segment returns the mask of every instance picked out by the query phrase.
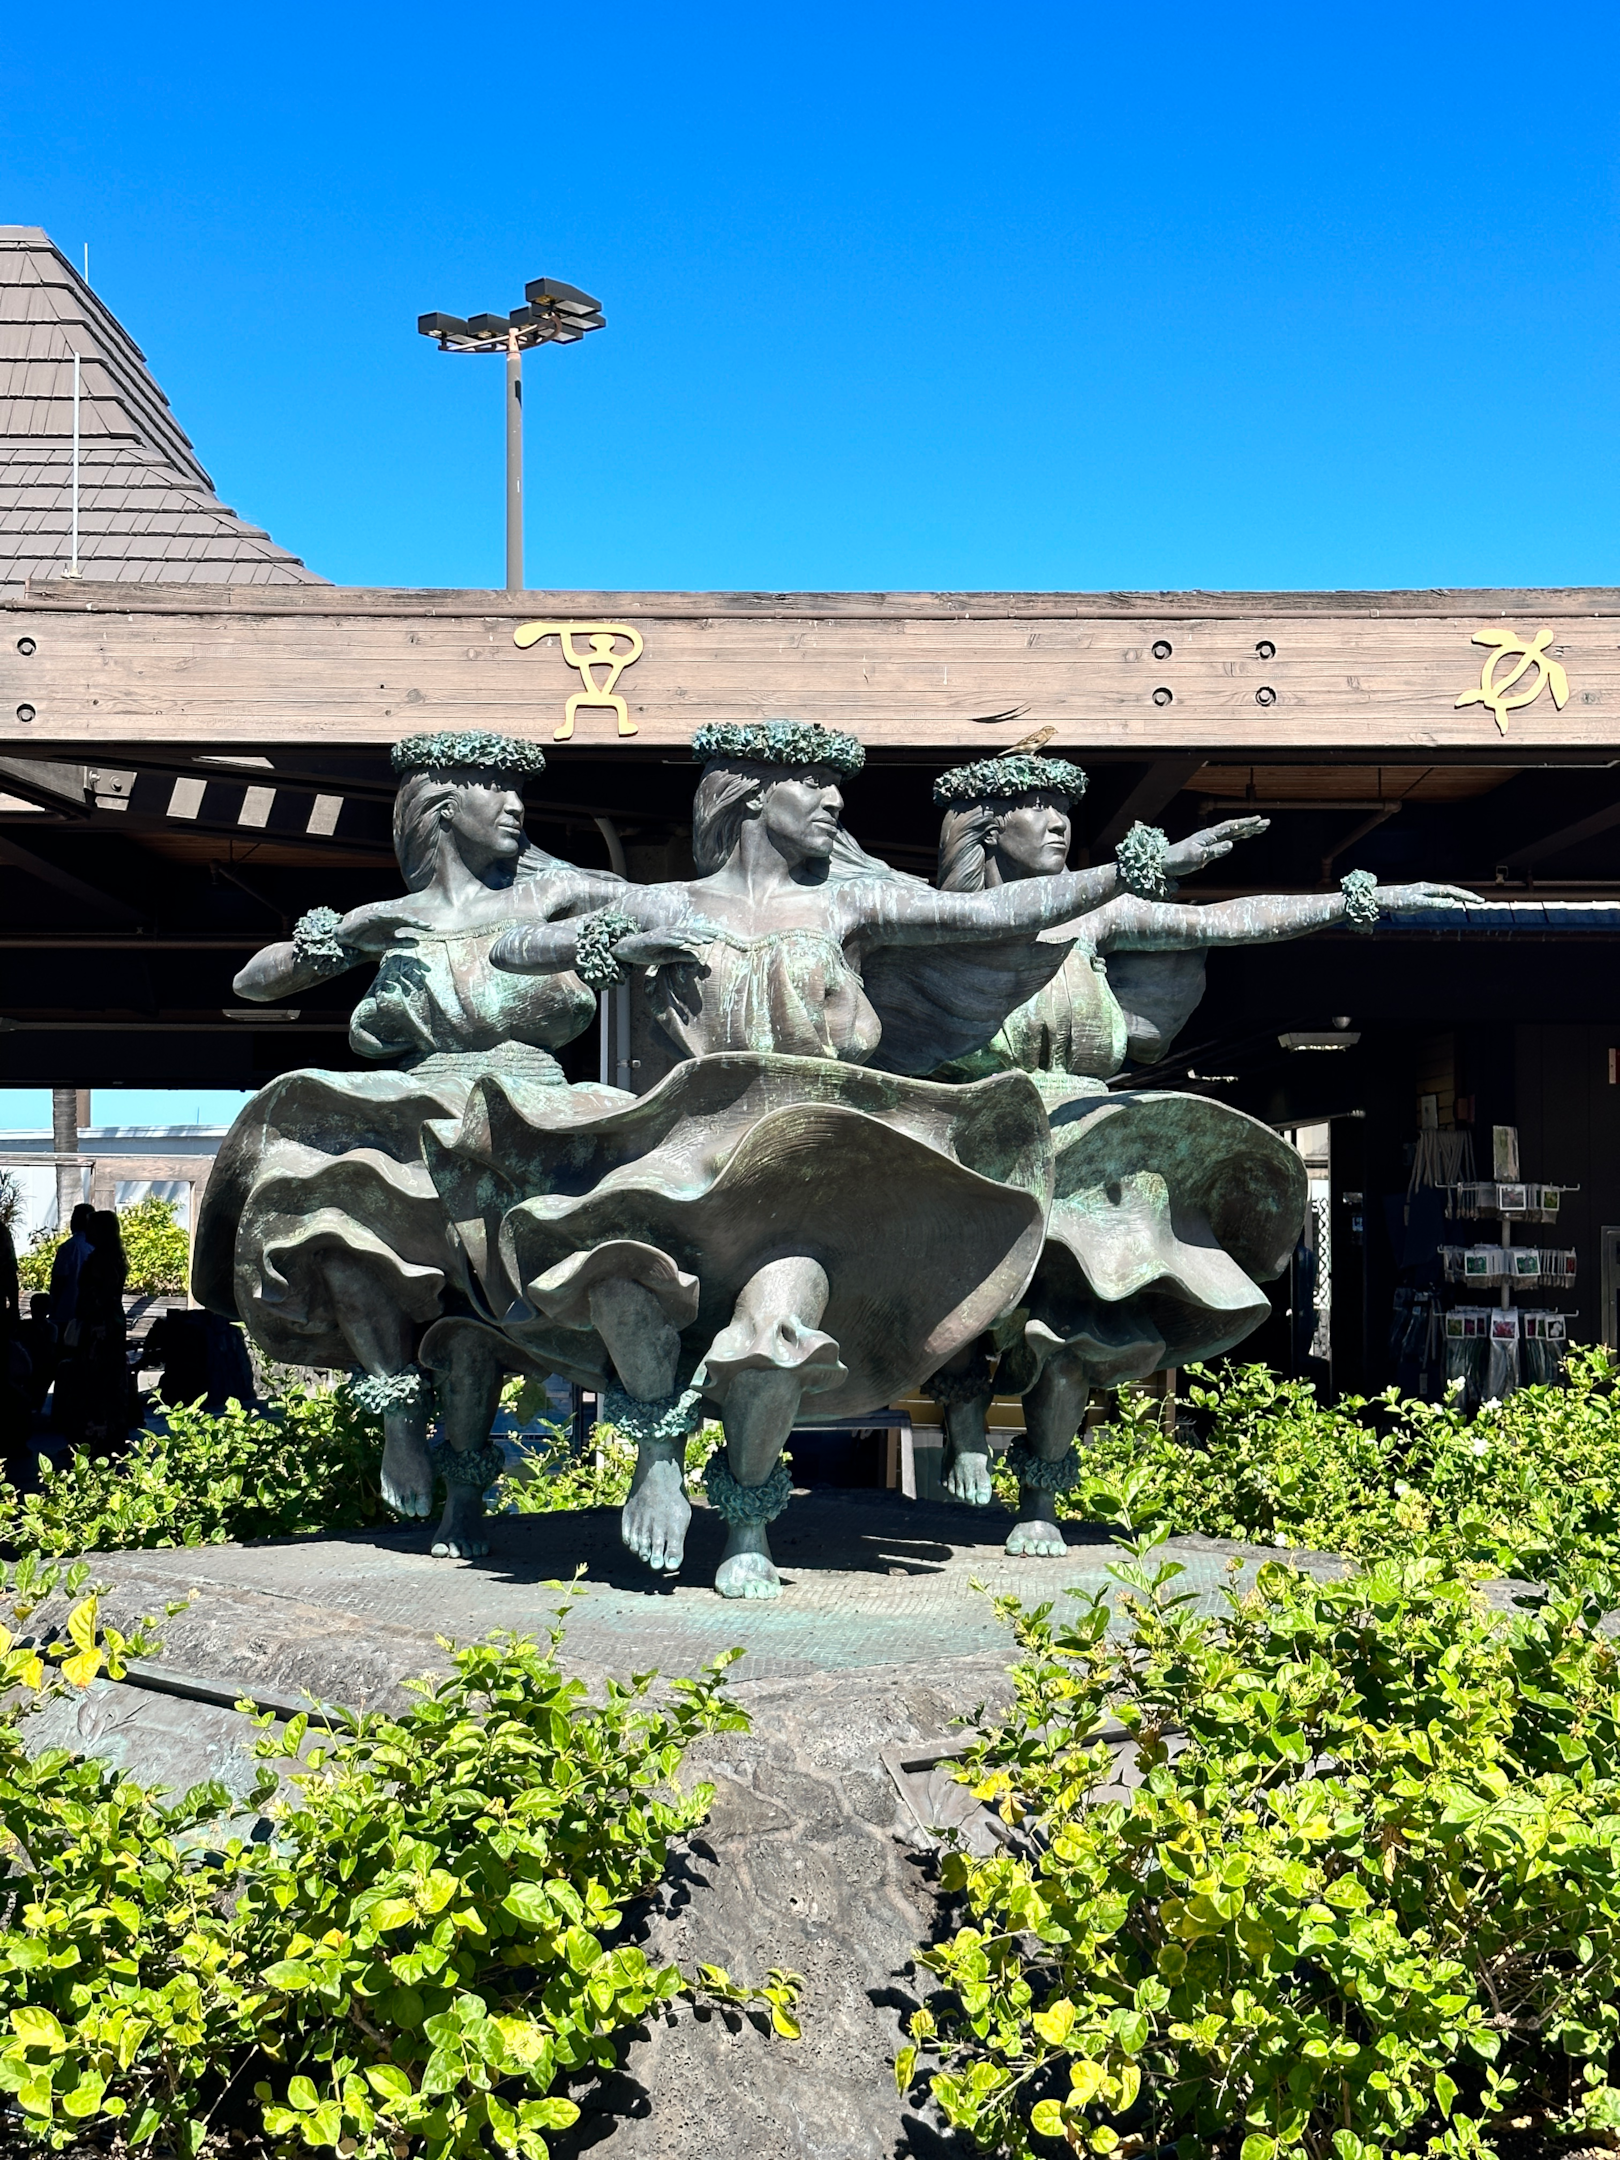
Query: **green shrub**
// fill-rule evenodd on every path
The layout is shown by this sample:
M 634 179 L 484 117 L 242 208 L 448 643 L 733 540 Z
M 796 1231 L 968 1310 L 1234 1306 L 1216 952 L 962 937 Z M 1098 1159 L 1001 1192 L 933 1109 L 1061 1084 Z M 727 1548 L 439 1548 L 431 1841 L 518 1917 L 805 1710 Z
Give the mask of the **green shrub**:
M 128 1266 L 127 1291 L 142 1295 L 184 1295 L 187 1287 L 190 1258 L 189 1236 L 176 1219 L 175 1201 L 152 1196 L 118 1211 L 121 1236 Z
M 734 2004 L 791 2038 L 798 1977 L 774 1971 L 760 1989 L 737 1986 L 721 1969 L 653 1965 L 625 1936 L 625 1910 L 664 1874 L 669 1839 L 703 1820 L 713 1788 L 679 1788 L 681 1759 L 698 1735 L 747 1727 L 720 1685 L 727 1658 L 650 1698 L 651 1674 L 610 1688 L 600 1708 L 558 1670 L 559 1627 L 546 1645 L 508 1636 L 455 1652 L 448 1678 L 423 1684 L 403 1715 L 343 1716 L 320 1747 L 303 1717 L 260 1745 L 266 1763 L 253 1801 L 272 1817 L 273 1837 L 252 1843 L 233 1835 L 226 1788 L 204 1784 L 171 1804 L 107 1764 L 54 1751 L 27 1759 L 17 1719 L 45 1682 L 38 1651 L 5 1643 L 0 1660 L 0 1820 L 11 1862 L 0 1918 L 0 2081 L 30 2138 L 61 2148 L 118 2132 L 130 2145 L 194 2156 L 210 2131 L 243 2130 L 292 2155 L 324 2147 L 377 2160 L 415 2150 L 434 2160 L 486 2150 L 544 2160 L 546 2132 L 576 2119 L 567 2083 L 611 2067 L 626 2031 L 684 1998 Z M 70 1614 L 62 1670 L 78 1685 L 151 1643 L 98 1634 L 93 1598 Z M 35 1596 L 52 1585 L 28 1570 Z
M 1015 1706 L 970 1753 L 963 1775 L 1006 1825 L 1007 1848 L 989 1859 L 950 1855 L 944 1885 L 965 1902 L 965 1925 L 918 1958 L 941 1986 L 915 2017 L 896 2077 L 908 2089 L 921 2053 L 938 2065 L 931 2087 L 946 2116 L 989 2149 L 1018 2156 L 1065 2147 L 1125 2156 L 1174 2142 L 1180 2160 L 1220 2152 L 1246 2159 L 1375 2160 L 1397 2152 L 1488 2153 L 1506 2129 L 1616 2141 L 1620 2109 L 1609 2066 L 1620 2032 L 1614 1965 L 1620 1950 L 1620 1657 L 1600 1623 L 1620 1594 L 1610 1578 L 1508 1619 L 1487 1609 L 1466 1577 L 1438 1560 L 1386 1560 L 1327 1584 L 1271 1562 L 1250 1593 L 1202 1616 L 1175 1590 L 1176 1566 L 1122 1566 L 1124 1634 L 1109 1634 L 1110 1592 L 1084 1598 L 1066 1624 L 1002 1601 L 1019 1643 Z M 1144 1781 L 1123 1800 L 1102 1793 L 1118 1773 L 1100 1731 L 1113 1718 L 1135 1744 Z
M 186 1232 L 177 1222 L 175 1201 L 152 1196 L 117 1211 L 128 1270 L 126 1289 L 133 1295 L 179 1295 L 185 1293 L 189 1267 L 189 1240 Z M 65 1230 L 38 1229 L 18 1258 L 19 1281 L 24 1294 L 49 1290 L 53 1259 L 69 1233 Z
M 1188 1370 L 1188 1399 L 1208 1425 L 1200 1441 L 1164 1432 L 1158 1403 L 1122 1390 L 1113 1424 L 1098 1429 L 1083 1457 L 1084 1484 L 1062 1503 L 1064 1512 L 1270 1544 L 1369 1556 L 1410 1552 L 1483 1561 L 1506 1572 L 1551 1576 L 1592 1556 L 1620 1562 L 1620 1397 L 1606 1352 L 1596 1347 L 1571 1352 L 1564 1382 L 1525 1388 L 1470 1415 L 1456 1406 L 1405 1399 L 1392 1389 L 1372 1401 L 1353 1396 L 1323 1405 L 1306 1381 L 1280 1380 L 1265 1366 Z
M 636 1460 L 636 1448 L 607 1423 L 593 1425 L 588 1451 L 579 1457 L 570 1453 L 566 1434 L 558 1427 L 549 1427 L 549 1436 L 529 1445 L 522 1469 L 506 1474 L 499 1487 L 498 1505 L 518 1514 L 550 1513 L 599 1506 L 621 1507 L 628 1495 Z M 721 1443 L 721 1427 L 711 1423 L 690 1436 L 686 1444 L 683 1475 L 690 1484 L 698 1479 L 708 1458 Z
M 290 1390 L 278 1399 L 271 1414 L 247 1411 L 234 1401 L 219 1415 L 195 1407 L 168 1410 L 164 1434 L 144 1427 L 131 1435 L 127 1451 L 115 1460 L 75 1453 L 58 1470 L 42 1464 L 42 1490 L 24 1496 L 0 1482 L 0 1544 L 16 1552 L 65 1557 L 88 1552 L 240 1541 L 364 1527 L 392 1520 L 380 1500 L 381 1419 L 355 1405 L 347 1384 L 332 1390 Z

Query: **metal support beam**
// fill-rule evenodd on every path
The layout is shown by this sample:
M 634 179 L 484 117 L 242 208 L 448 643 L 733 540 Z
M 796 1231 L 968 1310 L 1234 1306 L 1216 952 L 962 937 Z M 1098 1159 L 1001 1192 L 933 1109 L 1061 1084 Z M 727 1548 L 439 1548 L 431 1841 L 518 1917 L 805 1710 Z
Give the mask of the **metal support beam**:
M 1335 863 L 1361 840 L 1401 810 L 1401 803 L 1396 801 L 1378 806 L 1373 813 L 1359 823 L 1322 858 L 1322 880 L 1324 888 L 1331 885 Z
M 140 912 L 123 901 L 80 879 L 68 871 L 0 833 L 0 863 L 19 869 L 105 917 L 133 925 L 143 920 Z
M 0 791 L 79 820 L 89 815 L 88 770 L 84 765 L 26 758 L 0 757 Z
M 523 591 L 523 521 L 522 486 L 523 439 L 522 420 L 522 351 L 516 332 L 509 332 L 505 367 L 506 385 L 505 407 L 506 477 L 506 590 L 511 593 Z
M 1502 860 L 1508 868 L 1526 867 L 1612 829 L 1620 823 L 1620 803 L 1614 803 L 1575 823 L 1556 830 L 1525 846 L 1509 853 Z

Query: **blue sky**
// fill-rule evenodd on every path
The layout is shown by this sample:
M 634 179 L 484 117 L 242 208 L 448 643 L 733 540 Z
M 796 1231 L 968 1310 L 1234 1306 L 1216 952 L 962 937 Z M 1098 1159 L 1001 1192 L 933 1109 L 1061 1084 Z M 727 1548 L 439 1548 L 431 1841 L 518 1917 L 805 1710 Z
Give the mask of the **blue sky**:
M 487 585 L 502 578 L 500 363 L 442 356 L 413 330 L 418 312 L 512 307 L 530 275 L 561 275 L 605 300 L 608 330 L 528 363 L 528 581 L 558 588 L 1235 588 L 1619 582 L 1616 171 L 1620 15 L 1610 6 L 954 5 L 587 7 L 112 8 L 93 1 L 0 57 L 0 218 L 47 227 L 132 329 L 226 499 L 341 583 Z
M 89 240 L 93 280 L 137 336 L 227 499 L 340 582 L 490 585 L 501 579 L 500 363 L 443 356 L 413 332 L 419 310 L 509 308 L 530 275 L 557 274 L 603 297 L 609 329 L 528 364 L 529 580 L 578 588 L 1230 587 L 1570 583 L 1616 580 L 1617 12 L 1610 6 L 978 6 L 445 6 L 116 9 L 88 0 L 61 31 L 13 42 L 0 63 L 0 203 L 75 253 Z

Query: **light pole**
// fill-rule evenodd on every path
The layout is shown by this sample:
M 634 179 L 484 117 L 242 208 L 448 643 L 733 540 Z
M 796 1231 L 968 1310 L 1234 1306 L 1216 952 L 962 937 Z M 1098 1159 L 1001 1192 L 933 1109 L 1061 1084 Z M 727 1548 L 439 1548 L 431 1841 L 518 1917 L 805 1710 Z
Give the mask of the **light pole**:
M 418 333 L 436 338 L 442 351 L 465 353 L 504 353 L 506 361 L 506 590 L 524 590 L 522 500 L 522 354 L 529 348 L 548 343 L 569 344 L 606 325 L 599 301 L 559 280 L 540 278 L 526 284 L 526 305 L 507 316 L 482 313 L 466 320 L 437 312 L 418 317 Z

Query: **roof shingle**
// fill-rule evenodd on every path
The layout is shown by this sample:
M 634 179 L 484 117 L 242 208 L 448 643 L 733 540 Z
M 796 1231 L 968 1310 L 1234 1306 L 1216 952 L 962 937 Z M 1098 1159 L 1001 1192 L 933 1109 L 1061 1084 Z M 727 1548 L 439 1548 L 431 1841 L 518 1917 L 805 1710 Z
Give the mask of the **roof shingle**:
M 327 583 L 222 502 L 131 338 L 40 228 L 0 225 L 0 587 L 62 576 L 71 558 L 73 352 L 81 358 L 79 559 L 83 575 L 99 580 L 186 582 Z

